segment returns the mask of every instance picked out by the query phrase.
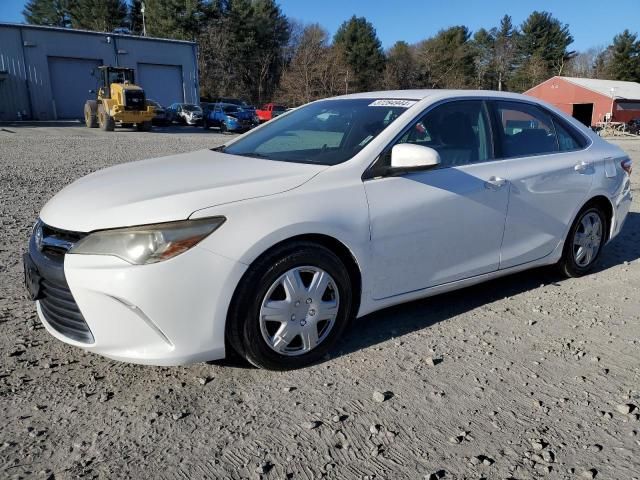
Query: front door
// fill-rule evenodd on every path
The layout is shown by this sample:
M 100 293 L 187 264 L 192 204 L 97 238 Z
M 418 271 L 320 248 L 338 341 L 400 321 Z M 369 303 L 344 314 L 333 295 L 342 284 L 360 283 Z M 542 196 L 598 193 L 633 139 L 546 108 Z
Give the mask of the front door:
M 475 100 L 449 102 L 431 109 L 395 143 L 413 143 L 434 148 L 441 156 L 441 165 L 435 169 L 410 173 L 403 176 L 376 178 L 364 181 L 370 210 L 371 245 L 374 279 L 373 298 L 380 299 L 414 291 L 498 270 L 510 187 L 502 162 L 493 160 L 493 152 L 488 115 L 484 102 Z M 382 154 L 379 163 L 390 162 L 390 152 Z

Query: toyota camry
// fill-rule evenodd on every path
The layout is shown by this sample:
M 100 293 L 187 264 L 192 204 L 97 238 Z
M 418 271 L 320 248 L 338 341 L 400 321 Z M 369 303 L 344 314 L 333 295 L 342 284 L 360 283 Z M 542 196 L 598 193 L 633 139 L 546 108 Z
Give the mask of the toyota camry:
M 114 359 L 145 364 L 172 365 L 223 358 L 232 349 L 260 368 L 294 369 L 322 358 L 344 334 L 350 321 L 373 311 L 543 265 L 555 265 L 567 276 L 578 277 L 590 271 L 607 243 L 620 232 L 631 202 L 630 176 L 632 165 L 628 156 L 561 111 L 532 98 L 514 94 L 478 91 L 417 90 L 362 93 L 317 101 L 291 111 L 217 148 L 119 165 L 90 174 L 66 187 L 43 206 L 24 257 L 25 281 L 44 327 L 59 340 Z

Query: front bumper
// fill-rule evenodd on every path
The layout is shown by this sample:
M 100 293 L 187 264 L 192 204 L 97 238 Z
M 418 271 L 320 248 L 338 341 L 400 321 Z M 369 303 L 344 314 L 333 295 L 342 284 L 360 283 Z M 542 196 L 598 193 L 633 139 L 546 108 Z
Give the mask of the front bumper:
M 129 123 L 140 123 L 153 120 L 155 116 L 155 112 L 151 109 L 143 110 L 125 110 L 119 107 L 114 111 L 113 117 L 116 122 Z
M 228 307 L 235 288 L 246 269 L 245 265 L 196 247 L 167 261 L 149 265 L 132 265 L 116 257 L 92 255 L 68 254 L 64 255 L 64 274 L 70 291 L 92 335 L 93 341 L 79 341 L 71 338 L 49 321 L 43 310 L 43 300 L 37 302 L 38 315 L 49 332 L 61 341 L 118 360 L 135 363 L 158 365 L 176 365 L 225 358 L 225 326 Z

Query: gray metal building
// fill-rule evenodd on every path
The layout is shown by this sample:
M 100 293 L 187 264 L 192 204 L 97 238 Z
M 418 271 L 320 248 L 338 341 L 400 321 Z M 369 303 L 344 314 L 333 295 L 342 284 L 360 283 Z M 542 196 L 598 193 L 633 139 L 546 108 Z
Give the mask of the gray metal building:
M 54 120 L 82 118 L 85 99 L 96 97 L 88 91 L 95 90 L 97 79 L 91 73 L 97 65 L 121 66 L 135 68 L 136 82 L 144 88 L 147 97 L 166 105 L 176 102 L 199 103 L 199 93 L 197 59 L 197 45 L 192 42 L 144 37 L 130 35 L 17 24 L 0 23 L 0 121 L 27 119 L 32 120 Z

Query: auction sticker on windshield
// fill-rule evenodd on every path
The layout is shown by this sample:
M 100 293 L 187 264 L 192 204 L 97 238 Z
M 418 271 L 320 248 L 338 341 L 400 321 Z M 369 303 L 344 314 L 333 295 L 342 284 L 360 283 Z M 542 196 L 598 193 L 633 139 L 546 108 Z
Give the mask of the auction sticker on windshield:
M 418 102 L 415 100 L 390 99 L 381 99 L 375 101 L 368 105 L 370 107 L 397 107 L 408 108 L 412 106 Z

